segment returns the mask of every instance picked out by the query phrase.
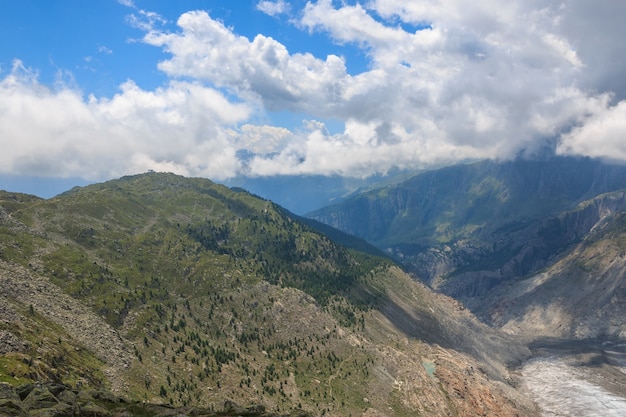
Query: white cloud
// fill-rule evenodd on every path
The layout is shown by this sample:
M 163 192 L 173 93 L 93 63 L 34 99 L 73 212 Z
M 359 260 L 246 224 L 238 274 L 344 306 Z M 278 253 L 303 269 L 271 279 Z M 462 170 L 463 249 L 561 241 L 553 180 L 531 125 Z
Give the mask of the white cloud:
M 257 3 L 257 9 L 262 12 L 268 15 L 272 16 L 276 16 L 280 14 L 286 13 L 289 9 L 289 5 L 284 0 L 272 1 L 262 0 Z
M 187 173 L 223 178 L 244 169 L 251 175 L 288 174 L 337 174 L 362 176 L 399 167 L 420 167 L 474 158 L 511 158 L 522 153 L 530 155 L 553 143 L 561 153 L 626 158 L 623 142 L 626 92 L 626 45 L 623 40 L 626 2 L 602 2 L 595 6 L 568 0 L 557 3 L 546 0 L 469 2 L 460 0 L 375 0 L 353 4 L 318 0 L 291 14 L 300 16 L 297 27 L 361 49 L 369 60 L 369 67 L 356 75 L 348 73 L 345 59 L 338 54 L 323 56 L 290 52 L 281 41 L 263 33 L 249 40 L 201 10 L 181 14 L 177 31 L 159 29 L 165 20 L 158 14 L 137 9 L 130 22 L 145 31 L 143 41 L 170 54 L 157 67 L 173 80 L 162 88 L 147 92 L 129 80 L 115 97 L 83 99 L 73 88 L 46 89 L 22 70 L 15 70 L 0 83 L 0 139 L 3 149 L 12 149 L 0 156 L 3 169 L 24 172 L 31 168 L 73 175 L 113 175 L 128 169 L 160 167 Z M 307 120 L 304 128 L 294 130 L 267 124 L 272 112 L 294 112 Z M 259 1 L 256 8 L 278 18 L 288 7 L 285 1 Z M 319 120 L 335 119 L 344 125 L 343 133 L 330 134 Z M 244 164 L 237 159 L 237 151 L 243 149 L 259 154 Z M 133 2 L 120 2 L 134 8 Z
M 256 125 L 246 124 L 239 129 L 231 129 L 229 133 L 232 143 L 239 149 L 243 149 L 256 154 L 269 154 L 275 152 L 279 149 L 282 149 L 290 143 L 295 137 L 294 133 L 285 128 L 265 125 L 260 126 Z
M 621 101 L 614 106 L 609 106 L 608 96 L 607 99 L 597 103 L 597 110 L 586 117 L 580 125 L 562 136 L 557 150 L 560 154 L 581 155 L 626 161 L 626 101 Z
M 3 150 L 0 156 L 1 171 L 26 175 L 77 176 L 94 179 L 106 178 L 149 169 L 168 169 L 184 174 L 204 175 L 217 179 L 234 176 L 240 164 L 236 157 L 236 149 L 229 143 L 227 128 L 248 119 L 251 109 L 245 104 L 232 104 L 218 91 L 194 83 L 173 81 L 168 86 L 147 92 L 130 81 L 122 85 L 119 93 L 110 99 L 101 99 L 91 96 L 86 101 L 77 91 L 64 88 L 52 90 L 40 84 L 35 76 L 17 62 L 12 72 L 0 82 L 0 146 Z
M 270 37 L 258 35 L 251 41 L 234 33 L 222 23 L 211 18 L 205 11 L 185 13 L 177 20 L 182 32 L 177 34 L 161 32 L 150 32 L 145 39 L 147 43 L 162 47 L 172 55 L 171 59 L 159 63 L 159 68 L 172 77 L 191 77 L 207 81 L 218 86 L 231 89 L 245 99 L 258 100 L 269 110 L 288 110 L 297 112 L 335 114 L 335 104 L 340 101 L 347 75 L 344 61 L 338 56 L 330 55 L 323 61 L 309 54 L 289 54 L 285 46 Z
M 136 7 L 132 6 L 136 11 L 136 13 L 132 13 L 126 16 L 126 20 L 129 25 L 140 30 L 147 32 L 158 30 L 158 28 L 166 24 L 167 20 L 158 13 L 141 9 L 137 9 Z
M 99 53 L 109 55 L 113 53 L 112 49 L 109 48 L 103 45 L 101 45 L 98 47 L 98 51 Z
M 318 29 L 328 30 L 334 39 L 340 42 L 356 42 L 376 48 L 382 48 L 393 45 L 398 47 L 411 36 L 400 28 L 390 27 L 378 22 L 358 3 L 354 6 L 346 5 L 336 10 L 330 0 L 321 0 L 315 3 L 307 3 L 300 24 L 311 31 Z

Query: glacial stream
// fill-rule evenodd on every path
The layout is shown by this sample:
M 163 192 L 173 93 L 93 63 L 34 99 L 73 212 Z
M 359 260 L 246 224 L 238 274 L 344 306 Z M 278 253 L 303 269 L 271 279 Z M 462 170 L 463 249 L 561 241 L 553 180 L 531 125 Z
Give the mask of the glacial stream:
M 626 417 L 626 346 L 619 345 L 582 342 L 562 341 L 534 348 L 535 356 L 522 367 L 521 371 L 525 387 L 531 392 L 536 403 L 542 410 L 542 415 L 546 417 L 568 416 L 577 417 Z

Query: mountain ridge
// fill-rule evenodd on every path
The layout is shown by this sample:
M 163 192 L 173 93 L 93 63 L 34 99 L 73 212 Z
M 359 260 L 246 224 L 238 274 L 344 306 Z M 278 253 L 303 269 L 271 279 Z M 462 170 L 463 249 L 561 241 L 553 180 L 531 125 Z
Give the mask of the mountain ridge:
M 451 299 L 435 294 L 409 277 L 387 259 L 341 247 L 282 208 L 266 200 L 201 179 L 189 179 L 169 174 L 149 173 L 74 189 L 48 200 L 0 193 L 0 292 L 6 320 L 0 323 L 0 331 L 8 339 L 7 352 L 0 355 L 0 381 L 14 385 L 41 380 L 90 386 L 135 400 L 181 407 L 221 407 L 224 401 L 262 405 L 276 414 L 299 409 L 314 415 L 406 415 L 420 413 L 435 415 L 490 413 L 499 415 L 534 414 L 534 405 L 515 388 L 516 376 L 507 369 L 530 355 L 529 350 L 510 337 L 487 327 Z
M 353 197 L 336 205 L 331 205 L 306 215 L 366 240 L 381 248 L 400 242 L 429 246 L 492 231 L 493 227 L 485 226 L 486 221 L 497 219 L 499 226 L 512 220 L 536 217 L 538 211 L 550 214 L 569 208 L 582 201 L 603 193 L 626 187 L 626 167 L 622 165 L 606 165 L 599 161 L 586 158 L 561 157 L 538 161 L 519 159 L 507 162 L 481 161 L 470 164 L 452 166 L 421 173 L 402 183 L 370 191 Z

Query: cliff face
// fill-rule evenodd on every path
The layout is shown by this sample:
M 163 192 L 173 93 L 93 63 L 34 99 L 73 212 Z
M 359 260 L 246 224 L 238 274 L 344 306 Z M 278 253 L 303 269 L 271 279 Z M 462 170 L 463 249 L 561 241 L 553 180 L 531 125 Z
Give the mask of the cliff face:
M 496 289 L 484 298 L 488 307 L 483 310 L 483 315 L 496 325 L 502 327 L 506 332 L 523 336 L 529 340 L 540 338 L 592 339 L 623 340 L 626 336 L 626 266 L 626 215 L 623 210 L 619 212 L 603 211 L 604 215 L 574 247 L 564 253 L 540 271 Z M 617 193 L 607 198 L 623 199 L 623 193 Z

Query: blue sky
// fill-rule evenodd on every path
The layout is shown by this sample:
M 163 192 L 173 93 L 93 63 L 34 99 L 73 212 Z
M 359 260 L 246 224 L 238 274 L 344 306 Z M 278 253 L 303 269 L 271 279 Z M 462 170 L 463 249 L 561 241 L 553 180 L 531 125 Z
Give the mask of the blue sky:
M 553 153 L 626 160 L 625 34 L 621 19 L 626 13 L 626 4 L 607 1 L 592 4 L 567 0 L 557 4 L 549 0 L 469 3 L 463 0 L 278 1 L 122 0 L 2 0 L 0 12 L 0 187 L 50 196 L 72 184 L 83 184 L 154 169 L 214 179 L 307 175 L 359 178 L 405 169 L 422 169 L 481 158 L 508 159 L 520 156 L 532 157 L 550 148 Z
M 117 92 L 120 84 L 129 79 L 133 80 L 143 89 L 153 89 L 167 82 L 168 76 L 157 69 L 155 64 L 166 57 L 163 51 L 141 42 L 144 32 L 133 25 L 131 15 L 141 19 L 143 11 L 157 10 L 159 16 L 158 27 L 164 30 L 176 31 L 176 21 L 181 14 L 191 10 L 207 10 L 213 18 L 219 20 L 239 34 L 251 39 L 261 32 L 279 40 L 292 52 L 310 52 L 319 57 L 339 51 L 346 58 L 348 66 L 354 72 L 362 72 L 367 64 L 365 53 L 358 48 L 347 45 L 336 45 L 327 37 L 314 33 L 308 33 L 298 29 L 284 19 L 270 16 L 258 9 L 258 1 L 238 1 L 226 2 L 213 0 L 147 1 L 120 2 L 113 0 L 78 1 L 74 0 L 33 0 L 13 1 L 5 0 L 1 6 L 3 12 L 0 16 L 0 33 L 3 43 L 0 53 L 0 60 L 4 74 L 10 69 L 14 59 L 19 59 L 39 73 L 39 80 L 45 84 L 54 84 L 61 74 L 66 82 L 73 83 L 85 93 L 110 96 Z M 306 2 L 292 2 L 290 7 L 303 6 Z M 124 4 L 135 4 L 131 8 Z

